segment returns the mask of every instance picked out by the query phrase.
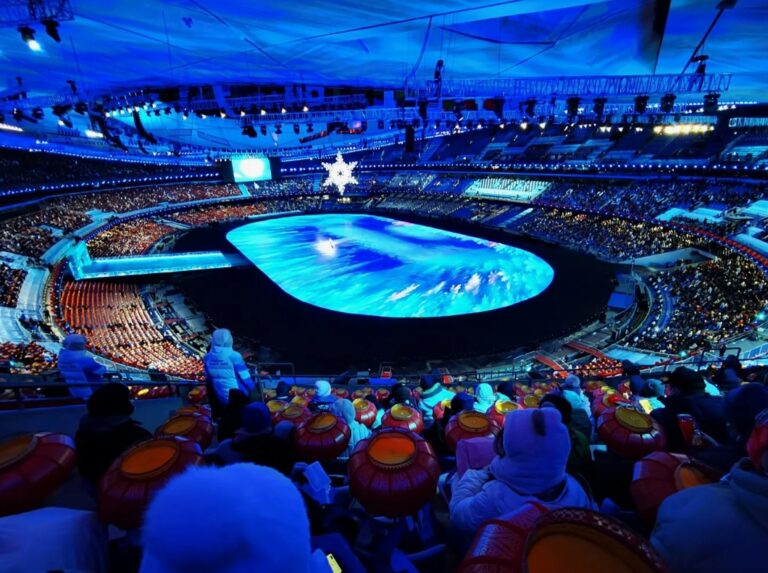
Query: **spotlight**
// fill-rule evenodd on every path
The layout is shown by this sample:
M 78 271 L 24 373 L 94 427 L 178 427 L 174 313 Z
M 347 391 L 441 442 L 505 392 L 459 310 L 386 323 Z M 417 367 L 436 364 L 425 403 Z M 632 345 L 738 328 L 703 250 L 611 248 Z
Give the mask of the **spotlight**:
M 187 109 L 184 109 L 182 116 L 183 120 L 187 120 L 189 116 L 189 113 Z
M 581 100 L 578 96 L 573 96 L 568 98 L 567 98 L 566 102 L 567 106 L 567 116 L 574 117 L 578 115 L 578 110 Z
M 536 99 L 531 98 L 525 101 L 524 104 L 525 108 L 525 112 L 527 116 L 532 117 L 535 115 L 535 108 L 537 103 Z
M 264 116 L 264 115 L 268 114 L 267 113 L 266 109 L 262 108 L 260 110 L 260 115 Z
M 280 112 L 281 114 L 285 114 L 287 111 L 285 107 L 283 107 L 285 106 L 281 107 Z
M 602 116 L 604 112 L 605 106 L 607 102 L 607 98 L 602 97 L 598 97 L 593 100 L 593 111 L 598 118 Z
M 703 110 L 705 114 L 716 114 L 718 106 L 718 101 L 720 97 L 720 93 L 708 93 L 704 95 L 704 105 Z
M 84 102 L 79 102 L 75 104 L 74 109 L 75 112 L 81 115 L 83 115 L 87 112 L 88 108 L 87 104 Z
M 641 95 L 634 98 L 634 111 L 639 114 L 643 114 L 646 111 L 649 98 L 649 95 Z
M 226 119 L 227 115 L 223 109 L 220 113 L 220 118 L 224 119 L 225 117 Z
M 241 109 L 240 112 L 240 116 L 243 117 L 247 114 L 246 113 L 244 109 Z
M 302 108 L 302 112 L 306 113 L 309 112 L 309 108 L 305 103 Z
M 18 28 L 22 39 L 33 52 L 42 52 L 42 47 L 39 42 L 35 38 L 35 31 L 31 28 L 27 26 L 23 26 Z
M 242 130 L 242 134 L 247 136 L 253 138 L 257 137 L 257 133 L 255 129 L 252 125 L 247 125 L 249 126 L 245 126 Z
M 56 42 L 59 43 L 61 42 L 61 38 L 58 29 L 59 23 L 54 20 L 43 20 L 40 22 L 44 25 L 47 35 Z
M 675 103 L 676 97 L 673 93 L 668 93 L 661 97 L 660 110 L 664 113 L 668 113 L 672 112 Z

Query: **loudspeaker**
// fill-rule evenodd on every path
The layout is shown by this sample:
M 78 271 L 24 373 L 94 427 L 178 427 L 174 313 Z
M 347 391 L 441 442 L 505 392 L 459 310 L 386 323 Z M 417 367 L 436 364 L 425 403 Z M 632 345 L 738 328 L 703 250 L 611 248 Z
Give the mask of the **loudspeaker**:
M 415 135 L 414 128 L 411 124 L 405 127 L 405 153 L 411 153 L 414 151 Z

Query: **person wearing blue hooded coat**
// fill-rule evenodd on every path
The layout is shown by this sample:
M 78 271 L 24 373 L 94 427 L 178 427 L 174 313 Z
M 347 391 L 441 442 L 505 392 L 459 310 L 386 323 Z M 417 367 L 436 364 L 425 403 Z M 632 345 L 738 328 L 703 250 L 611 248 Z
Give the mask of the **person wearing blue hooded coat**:
M 240 390 L 248 396 L 255 386 L 247 366 L 241 354 L 233 350 L 233 337 L 228 329 L 218 329 L 213 332 L 210 351 L 204 356 L 204 365 L 206 378 L 211 384 L 219 406 L 223 408 L 229 403 L 229 390 Z
M 86 352 L 86 337 L 80 334 L 70 334 L 64 340 L 58 356 L 58 369 L 67 384 L 85 384 L 89 383 L 97 385 L 103 382 L 103 376 L 106 372 L 106 367 L 100 364 Z M 93 393 L 93 387 L 77 386 L 69 387 L 69 391 L 72 396 L 88 399 Z

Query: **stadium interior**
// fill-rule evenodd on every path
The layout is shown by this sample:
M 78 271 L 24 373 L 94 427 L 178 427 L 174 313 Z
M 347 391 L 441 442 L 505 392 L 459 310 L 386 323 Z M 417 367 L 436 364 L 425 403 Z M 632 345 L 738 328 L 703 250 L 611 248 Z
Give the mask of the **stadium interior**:
M 440 573 L 737 573 L 762 569 L 768 534 L 768 37 L 768 3 L 757 0 L 525 0 L 479 3 L 454 0 L 245 4 L 231 0 L 9 0 L 0 9 L 0 572 L 175 573 Z

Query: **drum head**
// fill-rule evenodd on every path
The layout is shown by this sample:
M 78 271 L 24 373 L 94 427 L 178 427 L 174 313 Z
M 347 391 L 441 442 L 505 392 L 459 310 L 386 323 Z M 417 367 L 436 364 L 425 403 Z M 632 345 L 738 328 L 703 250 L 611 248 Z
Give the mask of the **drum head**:
M 10 439 L 0 443 L 0 470 L 6 469 L 24 458 L 34 450 L 37 444 L 37 438 L 32 434 L 25 434 Z
M 368 457 L 373 464 L 382 469 L 391 470 L 396 470 L 404 468 L 411 465 L 416 455 L 417 447 L 411 436 L 406 433 L 396 433 L 382 433 L 373 437 L 367 448 Z
M 139 480 L 144 479 L 150 479 L 162 474 L 172 467 L 180 455 L 180 450 L 178 445 L 175 441 L 159 439 L 140 444 L 125 454 L 120 466 L 121 473 L 127 478 Z
M 480 412 L 470 411 L 464 411 L 459 414 L 457 421 L 462 430 L 473 433 L 487 433 L 490 428 L 490 422 L 488 418 Z
M 599 530 L 589 526 L 571 523 L 549 524 L 534 533 L 529 545 L 526 559 L 527 573 L 551 573 L 555 572 L 584 573 L 608 572 L 615 573 L 652 573 L 656 570 L 649 565 L 626 544 Z

